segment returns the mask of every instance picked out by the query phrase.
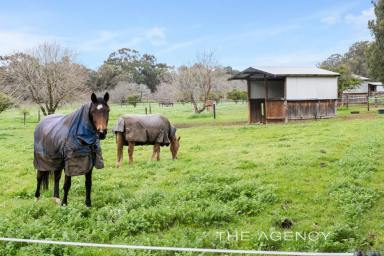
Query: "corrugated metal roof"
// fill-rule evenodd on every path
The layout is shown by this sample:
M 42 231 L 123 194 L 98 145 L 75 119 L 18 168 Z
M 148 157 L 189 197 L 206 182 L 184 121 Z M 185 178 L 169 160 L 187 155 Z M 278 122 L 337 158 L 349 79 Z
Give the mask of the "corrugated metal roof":
M 353 73 L 353 77 L 354 77 L 360 80 L 365 81 L 370 81 L 371 79 L 366 77 L 354 74 Z
M 337 76 L 340 74 L 338 73 L 323 69 L 314 67 L 255 67 L 254 69 L 258 70 L 275 75 L 279 76 L 292 75 L 318 75 L 333 76 L 331 75 Z
M 384 84 L 380 82 L 368 82 L 369 85 L 380 86 L 382 86 Z
M 249 67 L 241 72 L 228 79 L 233 80 L 240 79 L 238 80 L 246 79 L 250 79 L 260 77 L 258 78 L 266 77 L 271 78 L 293 76 L 338 76 L 341 74 L 327 70 L 314 67 L 254 67 Z

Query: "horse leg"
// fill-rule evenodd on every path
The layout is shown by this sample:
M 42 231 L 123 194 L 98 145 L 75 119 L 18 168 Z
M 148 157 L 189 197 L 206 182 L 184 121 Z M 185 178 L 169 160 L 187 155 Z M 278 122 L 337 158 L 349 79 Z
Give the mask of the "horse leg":
M 35 193 L 35 201 L 38 201 L 40 196 L 40 191 L 41 185 L 43 178 L 44 175 L 42 171 L 37 170 L 36 176 L 37 184 L 37 185 Z
M 133 164 L 133 155 L 135 143 L 133 142 L 129 142 L 128 148 L 129 164 Z
M 62 202 L 62 206 L 67 205 L 67 199 L 69 190 L 71 186 L 71 176 L 69 176 L 65 175 L 64 188 L 63 186 L 64 192 L 64 196 Z
M 157 157 L 156 158 L 158 162 L 160 159 L 160 145 L 158 144 L 156 144 L 156 151 Z
M 153 153 L 151 158 L 153 162 L 156 158 L 156 155 L 157 151 L 156 144 L 154 144 L 153 149 Z
M 85 180 L 86 194 L 86 198 L 85 203 L 87 207 L 91 207 L 91 195 L 92 179 L 92 169 L 87 173 L 85 175 Z
M 120 167 L 122 166 L 123 158 L 123 148 L 124 142 L 123 133 L 117 132 L 116 135 L 117 153 L 117 158 L 116 167 Z
M 61 202 L 59 194 L 59 183 L 61 178 L 62 170 L 60 169 L 61 170 L 56 170 L 54 173 L 54 193 L 53 198 L 56 203 L 60 204 Z

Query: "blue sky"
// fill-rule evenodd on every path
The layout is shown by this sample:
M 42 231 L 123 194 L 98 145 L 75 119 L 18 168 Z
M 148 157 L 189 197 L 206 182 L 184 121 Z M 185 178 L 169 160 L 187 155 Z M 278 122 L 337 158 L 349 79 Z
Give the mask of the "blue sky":
M 45 41 L 53 41 L 73 49 L 77 54 L 77 61 L 92 68 L 98 68 L 111 52 L 122 47 L 126 47 L 153 54 L 161 61 L 175 66 L 192 63 L 197 54 L 205 50 L 213 50 L 220 64 L 241 69 L 251 66 L 313 66 L 331 54 L 345 52 L 351 44 L 359 40 L 370 40 L 371 36 L 367 26 L 367 21 L 373 18 L 373 8 L 369 0 L 294 0 L 288 1 L 236 0 L 144 1 L 96 1 L 0 1 L 0 55 L 17 50 L 29 49 Z

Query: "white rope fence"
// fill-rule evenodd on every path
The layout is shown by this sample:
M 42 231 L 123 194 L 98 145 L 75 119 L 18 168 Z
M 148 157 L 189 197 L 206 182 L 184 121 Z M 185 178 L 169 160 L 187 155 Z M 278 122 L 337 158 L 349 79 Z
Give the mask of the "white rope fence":
M 330 253 L 308 252 L 289 252 L 267 251 L 245 250 L 218 249 L 194 248 L 165 247 L 159 246 L 149 246 L 133 245 L 111 244 L 84 243 L 80 242 L 68 242 L 62 241 L 42 240 L 26 239 L 12 238 L 0 237 L 0 241 L 9 242 L 27 243 L 38 244 L 48 244 L 55 245 L 74 246 L 87 247 L 106 248 L 123 249 L 140 250 L 163 251 L 185 252 L 208 253 L 215 253 L 238 254 L 268 255 L 278 255 L 301 256 L 353 256 L 355 253 Z

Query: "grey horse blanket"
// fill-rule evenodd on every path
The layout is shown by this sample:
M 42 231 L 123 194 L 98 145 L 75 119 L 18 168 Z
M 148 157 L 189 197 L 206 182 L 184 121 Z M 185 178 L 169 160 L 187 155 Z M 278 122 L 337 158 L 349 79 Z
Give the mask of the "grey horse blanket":
M 104 167 L 99 140 L 95 129 L 89 117 L 90 103 L 84 105 L 76 111 L 70 114 L 66 115 L 53 114 L 46 117 L 41 121 L 35 129 L 34 136 L 34 165 L 37 170 L 42 171 L 52 171 L 64 169 L 66 175 L 71 176 L 83 175 L 91 170 L 94 166 L 99 169 Z
M 125 134 L 125 146 L 130 142 L 134 142 L 138 145 L 149 145 L 160 144 L 160 146 L 168 146 L 170 143 L 170 139 L 175 136 L 176 132 L 176 128 L 171 125 L 168 119 L 160 115 L 156 114 L 154 115 L 125 115 L 119 118 L 113 130 L 115 133 L 120 132 Z

